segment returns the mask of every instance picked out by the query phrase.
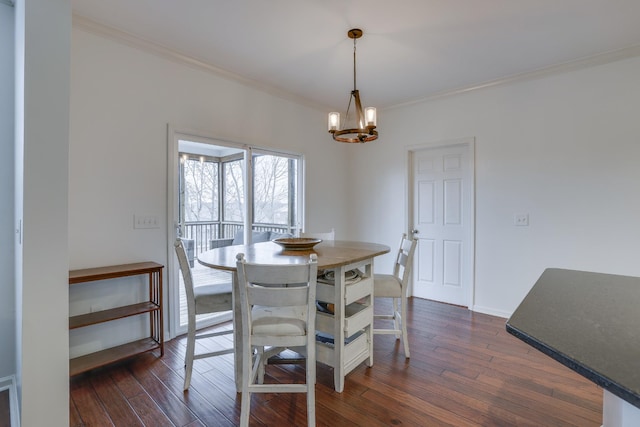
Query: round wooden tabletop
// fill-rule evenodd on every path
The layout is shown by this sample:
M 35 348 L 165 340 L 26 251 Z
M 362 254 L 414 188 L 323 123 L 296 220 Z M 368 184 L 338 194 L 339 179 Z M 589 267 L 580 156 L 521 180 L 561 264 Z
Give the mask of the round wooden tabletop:
M 310 254 L 315 253 L 318 259 L 318 269 L 330 269 L 382 255 L 390 251 L 389 246 L 367 242 L 334 240 L 332 241 L 323 241 L 310 250 L 285 250 L 280 246 L 272 242 L 263 242 L 250 245 L 236 245 L 213 249 L 202 253 L 198 255 L 198 262 L 206 266 L 218 269 L 236 271 L 236 255 L 243 252 L 247 263 L 274 264 L 301 264 L 307 262 Z

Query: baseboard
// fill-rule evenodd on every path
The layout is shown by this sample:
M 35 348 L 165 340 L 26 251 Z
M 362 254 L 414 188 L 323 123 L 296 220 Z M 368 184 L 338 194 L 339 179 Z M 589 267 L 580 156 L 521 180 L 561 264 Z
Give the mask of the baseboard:
M 0 425 L 5 425 L 13 427 L 20 427 L 20 422 L 16 388 L 15 379 L 15 375 L 0 378 L 0 397 L 4 398 L 8 392 L 8 404 L 4 401 L 0 410 Z
M 475 305 L 469 308 L 469 309 L 475 312 L 477 312 L 507 319 L 511 316 L 512 313 L 507 312 L 488 307 L 481 306 L 477 305 Z

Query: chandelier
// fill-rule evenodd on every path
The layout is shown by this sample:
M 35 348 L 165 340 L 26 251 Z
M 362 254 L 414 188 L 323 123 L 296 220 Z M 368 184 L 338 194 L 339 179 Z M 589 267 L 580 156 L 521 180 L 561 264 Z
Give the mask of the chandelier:
M 353 39 L 354 44 L 353 57 L 353 77 L 354 87 L 351 93 L 343 124 L 340 122 L 340 112 L 331 112 L 328 116 L 328 130 L 332 135 L 335 141 L 347 143 L 362 143 L 372 141 L 378 139 L 378 133 L 376 130 L 376 107 L 368 107 L 363 110 L 360 99 L 359 92 L 356 86 L 356 40 L 363 35 L 362 29 L 352 29 L 347 32 L 349 38 Z M 352 100 L 354 104 L 355 116 L 355 121 L 349 116 Z

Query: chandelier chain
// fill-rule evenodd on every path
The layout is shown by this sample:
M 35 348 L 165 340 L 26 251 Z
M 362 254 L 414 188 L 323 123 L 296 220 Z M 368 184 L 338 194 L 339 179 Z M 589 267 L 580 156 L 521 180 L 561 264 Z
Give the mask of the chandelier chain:
M 354 83 L 354 89 L 355 91 L 357 87 L 356 82 L 356 40 L 358 39 L 354 38 L 353 40 L 354 44 L 353 59 L 354 64 L 353 68 L 354 70 L 354 77 L 353 75 Z

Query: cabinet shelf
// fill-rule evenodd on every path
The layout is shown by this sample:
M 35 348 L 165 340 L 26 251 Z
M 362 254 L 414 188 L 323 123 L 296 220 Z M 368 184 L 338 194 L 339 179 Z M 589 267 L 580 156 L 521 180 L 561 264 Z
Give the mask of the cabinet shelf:
M 69 322 L 69 329 L 74 329 L 82 327 L 101 323 L 141 314 L 160 309 L 159 304 L 149 301 L 114 308 L 70 317 Z
M 343 328 L 345 332 L 345 336 L 349 337 L 358 331 L 366 328 L 373 322 L 373 306 L 369 304 L 353 303 L 344 307 L 344 315 Z M 335 320 L 333 315 L 331 314 L 318 311 L 316 315 L 316 330 L 326 333 L 333 334 Z
M 115 362 L 125 359 L 132 356 L 146 352 L 155 350 L 160 348 L 161 344 L 151 338 L 145 338 L 143 339 L 131 342 L 125 344 L 75 358 L 70 360 L 69 370 L 71 376 Z

